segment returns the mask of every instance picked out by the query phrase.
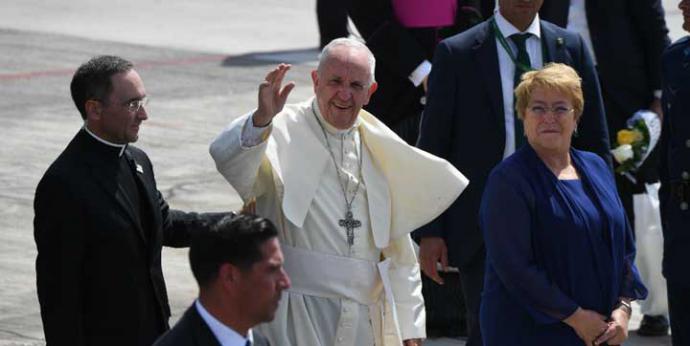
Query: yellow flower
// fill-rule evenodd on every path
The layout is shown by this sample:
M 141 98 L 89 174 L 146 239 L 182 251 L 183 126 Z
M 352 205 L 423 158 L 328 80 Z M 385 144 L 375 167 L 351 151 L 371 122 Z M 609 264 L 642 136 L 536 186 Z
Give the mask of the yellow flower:
M 631 144 L 635 142 L 639 141 L 643 139 L 643 136 L 641 132 L 637 130 L 630 130 L 624 129 L 617 132 L 617 140 L 619 145 L 627 144 Z

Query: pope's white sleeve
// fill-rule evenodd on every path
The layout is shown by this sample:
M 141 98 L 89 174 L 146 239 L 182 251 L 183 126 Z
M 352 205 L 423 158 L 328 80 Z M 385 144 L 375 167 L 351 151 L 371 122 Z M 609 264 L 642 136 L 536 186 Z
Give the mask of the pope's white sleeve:
M 241 133 L 241 143 L 242 147 L 246 148 L 250 148 L 260 144 L 266 141 L 271 132 L 272 126 L 272 122 L 263 127 L 254 126 L 253 121 L 253 115 L 249 115 L 245 121 Z
M 246 124 L 251 121 L 251 112 L 234 120 L 212 142 L 209 149 L 211 155 L 215 162 L 217 169 L 238 193 L 245 202 L 253 197 L 257 197 L 263 192 L 262 179 L 257 179 L 263 164 L 268 165 L 264 155 L 267 145 L 267 138 L 270 134 L 271 128 L 261 130 L 262 139 L 258 143 L 250 141 L 249 146 L 244 140 L 247 135 L 244 130 Z M 249 137 L 253 136 L 250 132 Z
M 403 339 L 426 338 L 425 325 L 426 319 L 420 272 L 420 268 L 411 238 L 408 234 L 391 241 L 391 243 L 383 251 L 384 256 L 391 259 L 391 266 L 389 270 L 389 276 L 391 283 L 400 330 Z

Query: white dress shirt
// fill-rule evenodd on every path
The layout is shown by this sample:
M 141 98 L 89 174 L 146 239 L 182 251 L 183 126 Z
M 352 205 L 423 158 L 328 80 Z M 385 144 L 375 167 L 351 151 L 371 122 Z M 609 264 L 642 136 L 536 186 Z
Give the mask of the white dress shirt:
M 505 146 L 503 159 L 515 152 L 515 136 L 524 134 L 514 134 L 514 121 L 516 121 L 514 111 L 514 82 L 515 64 L 498 39 L 496 38 L 496 42 L 500 72 L 504 110 L 505 128 Z M 533 35 L 526 40 L 526 48 L 530 58 L 530 63 L 532 68 L 537 69 L 543 67 L 543 55 L 541 41 L 541 34 L 538 13 L 528 28 L 523 32 L 520 31 L 516 28 L 501 15 L 499 11 L 495 11 L 495 20 L 498 27 L 505 38 L 512 51 L 510 54 L 515 57 L 517 56 L 517 47 L 509 37 L 514 34 L 520 33 L 529 33 Z
M 246 346 L 248 340 L 253 345 L 253 337 L 251 329 L 247 332 L 247 338 L 244 337 L 212 316 L 203 306 L 198 299 L 195 302 L 195 308 L 208 327 L 219 342 L 221 346 Z

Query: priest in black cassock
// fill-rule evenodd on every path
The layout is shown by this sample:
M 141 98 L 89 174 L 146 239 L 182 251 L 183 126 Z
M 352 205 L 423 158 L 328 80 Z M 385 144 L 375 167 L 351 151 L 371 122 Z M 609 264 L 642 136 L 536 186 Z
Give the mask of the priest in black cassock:
M 143 83 L 131 62 L 115 56 L 100 56 L 92 59 L 78 68 L 71 82 L 72 97 L 84 121 L 84 125 L 63 152 L 49 168 L 37 186 L 34 204 L 35 211 L 34 234 L 38 252 L 36 263 L 37 287 L 45 336 L 48 345 L 150 345 L 167 329 L 170 312 L 161 265 L 161 245 L 178 247 L 187 246 L 192 232 L 207 230 L 212 222 L 229 213 L 197 214 L 171 210 L 157 189 L 150 160 L 143 151 L 128 144 L 137 141 L 140 124 L 148 118 L 145 106 L 147 98 Z
M 427 78 L 431 70 L 435 47 L 441 40 L 461 32 L 482 21 L 479 11 L 481 5 L 479 0 L 350 0 L 349 15 L 367 45 L 377 59 L 376 80 L 379 86 L 365 109 L 381 120 L 409 144 L 414 146 L 417 140 L 420 117 L 425 104 Z

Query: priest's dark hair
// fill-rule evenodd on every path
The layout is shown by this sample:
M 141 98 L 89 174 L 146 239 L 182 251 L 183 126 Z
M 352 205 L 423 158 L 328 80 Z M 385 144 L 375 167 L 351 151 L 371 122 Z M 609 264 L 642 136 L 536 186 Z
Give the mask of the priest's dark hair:
M 98 100 L 104 102 L 112 90 L 112 86 L 111 77 L 116 74 L 130 71 L 133 67 L 133 63 L 118 56 L 103 55 L 94 57 L 79 67 L 73 77 L 70 85 L 71 95 L 73 100 L 83 119 L 86 119 L 85 103 L 89 100 Z
M 251 214 L 239 214 L 222 218 L 213 226 L 210 232 L 200 232 L 193 234 L 191 242 L 189 256 L 192 272 L 199 286 L 203 287 L 212 282 L 217 278 L 220 266 L 226 262 L 238 267 L 242 271 L 249 271 L 253 264 L 262 260 L 261 246 L 264 242 L 277 236 L 278 232 L 272 222 L 267 219 Z

